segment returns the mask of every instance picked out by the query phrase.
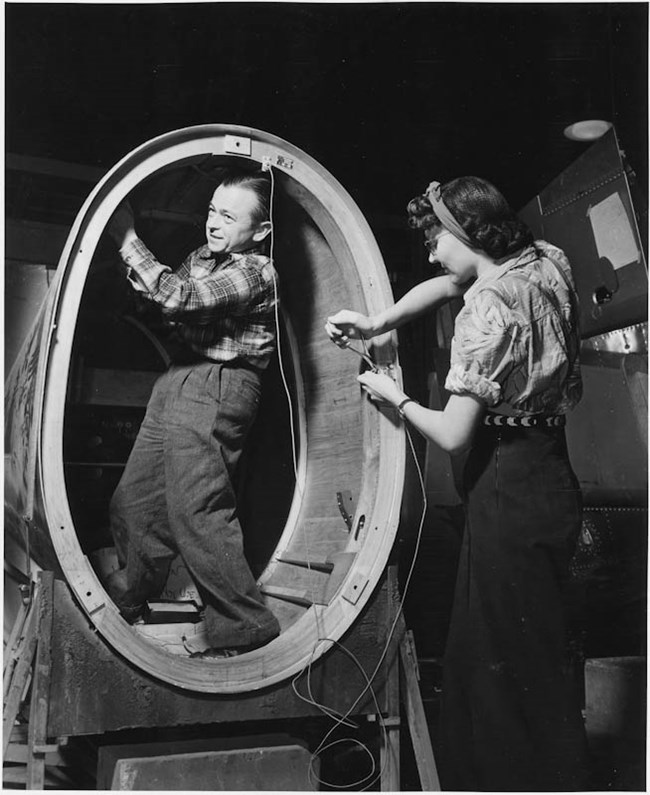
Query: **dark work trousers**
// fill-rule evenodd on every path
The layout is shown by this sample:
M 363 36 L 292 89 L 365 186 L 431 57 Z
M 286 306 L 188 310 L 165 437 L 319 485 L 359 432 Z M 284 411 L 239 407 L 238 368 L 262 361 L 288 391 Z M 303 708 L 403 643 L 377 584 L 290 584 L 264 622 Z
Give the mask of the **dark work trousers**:
M 141 429 L 110 505 L 111 527 L 121 568 L 108 580 L 108 591 L 127 620 L 133 620 L 142 612 L 145 602 L 160 595 L 165 585 L 171 561 L 180 553 L 204 601 L 207 638 L 211 646 L 230 647 L 262 644 L 279 634 L 279 625 L 273 614 L 267 609 L 243 554 L 243 542 L 232 479 L 247 433 L 255 417 L 260 397 L 260 374 L 251 368 L 205 362 L 184 366 L 174 366 L 156 382 Z
M 581 712 L 580 690 L 568 658 L 564 614 L 563 591 L 581 524 L 581 494 L 567 455 L 564 429 L 480 427 L 465 469 L 466 522 L 449 633 L 444 659 L 441 728 L 441 781 L 443 790 L 488 791 L 575 791 L 585 788 L 588 769 L 586 738 Z

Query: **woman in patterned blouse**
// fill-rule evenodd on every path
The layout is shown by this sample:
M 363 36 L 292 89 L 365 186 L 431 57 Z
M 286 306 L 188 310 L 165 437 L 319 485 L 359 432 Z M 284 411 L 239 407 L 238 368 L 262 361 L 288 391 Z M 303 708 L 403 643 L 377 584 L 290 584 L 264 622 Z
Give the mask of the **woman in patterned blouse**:
M 581 495 L 568 457 L 564 431 L 565 414 L 580 400 L 578 304 L 569 264 L 562 250 L 534 238 L 493 185 L 476 177 L 461 177 L 441 186 L 436 182 L 408 205 L 410 226 L 423 230 L 430 262 L 440 264 L 447 275 L 422 282 L 386 311 L 371 317 L 344 309 L 328 319 L 326 330 L 333 341 L 344 347 L 352 337 L 371 337 L 397 327 L 453 297 L 464 295 L 464 306 L 456 318 L 446 389 L 452 394 L 442 412 L 417 405 L 386 373 L 364 372 L 358 379 L 372 398 L 388 402 L 425 437 L 453 455 L 469 451 L 464 475 L 465 529 L 444 664 L 441 739 L 441 777 L 443 790 L 552 791 L 585 789 L 588 764 L 579 693 L 567 654 L 563 596 L 571 557 L 581 526 Z

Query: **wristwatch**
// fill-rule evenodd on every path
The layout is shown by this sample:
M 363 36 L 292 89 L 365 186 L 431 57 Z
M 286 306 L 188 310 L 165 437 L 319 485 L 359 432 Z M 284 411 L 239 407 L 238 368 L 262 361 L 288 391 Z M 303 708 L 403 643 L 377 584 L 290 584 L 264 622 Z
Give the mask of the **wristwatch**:
M 413 398 L 407 397 L 399 403 L 396 407 L 397 411 L 399 415 L 402 419 L 406 419 L 403 410 L 405 405 L 409 403 L 418 403 Z

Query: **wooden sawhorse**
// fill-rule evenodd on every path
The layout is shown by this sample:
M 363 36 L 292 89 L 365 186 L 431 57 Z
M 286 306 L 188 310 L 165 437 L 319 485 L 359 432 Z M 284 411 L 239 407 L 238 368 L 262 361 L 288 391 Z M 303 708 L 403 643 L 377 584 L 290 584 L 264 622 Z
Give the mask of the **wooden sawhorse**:
M 27 789 L 43 789 L 49 765 L 59 764 L 58 754 L 68 738 L 86 735 L 101 735 L 139 729 L 191 729 L 201 725 L 228 724 L 230 734 L 237 726 L 264 721 L 292 721 L 322 716 L 321 711 L 298 697 L 289 683 L 280 683 L 261 691 L 232 695 L 183 692 L 136 669 L 116 654 L 92 628 L 73 598 L 67 585 L 47 572 L 41 573 L 31 605 L 13 640 L 5 673 L 4 728 L 4 761 L 25 760 L 24 780 Z M 377 703 L 386 732 L 380 735 L 380 786 L 382 791 L 400 790 L 400 703 L 404 707 L 423 791 L 438 791 L 440 787 L 419 687 L 415 649 L 399 607 L 395 568 L 390 566 L 366 608 L 341 642 L 368 673 L 381 663 L 373 685 L 375 700 L 366 692 L 349 717 L 377 720 Z M 335 647 L 311 666 L 310 687 L 318 701 L 339 714 L 346 714 L 366 684 L 350 657 Z M 27 741 L 18 753 L 16 719 L 29 691 Z M 19 773 L 5 765 L 5 776 L 12 770 L 17 784 Z M 388 643 L 388 649 L 382 661 L 379 656 Z

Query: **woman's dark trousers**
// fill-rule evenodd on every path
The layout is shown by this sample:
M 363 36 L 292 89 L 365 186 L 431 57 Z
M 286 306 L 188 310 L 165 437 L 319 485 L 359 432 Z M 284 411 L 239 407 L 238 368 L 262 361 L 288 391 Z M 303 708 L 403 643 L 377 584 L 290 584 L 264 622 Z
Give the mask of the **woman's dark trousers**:
M 443 789 L 474 791 L 549 791 L 585 789 L 588 764 L 586 741 L 581 712 L 580 691 L 567 655 L 563 597 L 571 557 L 581 526 L 581 495 L 568 459 L 563 429 L 537 429 L 481 427 L 465 468 L 466 523 L 443 671 L 441 780 Z

